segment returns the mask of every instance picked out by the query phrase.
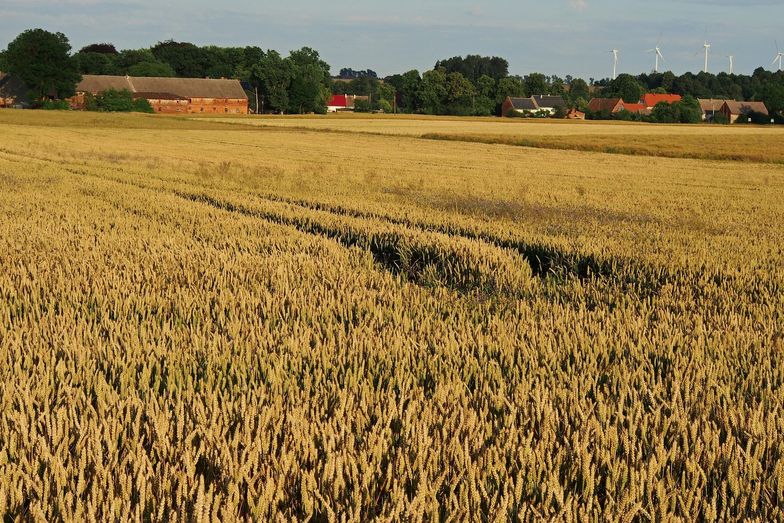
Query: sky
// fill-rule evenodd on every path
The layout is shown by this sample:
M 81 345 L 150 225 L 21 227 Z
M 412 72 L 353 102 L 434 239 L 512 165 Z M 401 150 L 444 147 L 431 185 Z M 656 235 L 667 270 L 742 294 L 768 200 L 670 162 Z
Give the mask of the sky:
M 374 70 L 383 76 L 413 69 L 429 70 L 438 59 L 467 54 L 501 56 L 509 60 L 511 74 L 543 73 L 597 79 L 612 76 L 612 49 L 620 49 L 618 73 L 646 73 L 654 68 L 654 53 L 645 52 L 659 44 L 666 61 L 661 68 L 678 73 L 703 69 L 703 41 L 711 42 L 710 72 L 727 71 L 730 53 L 735 56 L 735 73 L 750 73 L 759 65 L 771 69 L 777 41 L 784 52 L 784 0 L 493 0 L 410 0 L 350 2 L 346 0 L 289 0 L 273 2 L 255 0 L 0 0 L 0 50 L 25 29 L 38 27 L 67 34 L 75 50 L 90 43 L 111 42 L 119 49 L 147 47 L 163 40 L 189 41 L 201 45 L 254 45 L 283 52 L 306 46 L 316 48 L 336 73 L 343 67 Z

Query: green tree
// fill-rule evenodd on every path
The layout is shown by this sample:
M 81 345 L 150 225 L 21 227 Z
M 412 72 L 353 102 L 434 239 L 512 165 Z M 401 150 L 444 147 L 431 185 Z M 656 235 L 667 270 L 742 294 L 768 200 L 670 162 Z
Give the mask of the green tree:
M 411 70 L 403 74 L 394 75 L 387 79 L 387 84 L 393 87 L 397 101 L 398 111 L 410 113 L 416 112 L 420 110 L 419 94 L 421 78 L 418 70 Z
M 495 111 L 495 104 L 496 82 L 491 76 L 483 75 L 476 81 L 476 96 L 473 105 L 473 114 L 480 116 L 487 116 L 492 115 Z
M 209 55 L 207 51 L 191 43 L 169 40 L 164 42 L 160 42 L 150 49 L 157 61 L 168 63 L 174 70 L 179 77 L 192 78 L 202 78 L 206 76 L 210 66 Z
M 73 56 L 77 61 L 80 74 L 104 75 L 113 74 L 116 67 L 115 60 L 115 55 L 105 53 L 89 52 L 81 51 Z
M 625 103 L 639 103 L 645 93 L 645 89 L 634 76 L 627 74 L 620 74 L 616 79 L 611 81 L 608 87 L 601 93 L 605 97 L 617 97 L 622 98 Z
M 440 68 L 423 73 L 417 96 L 420 102 L 420 110 L 426 114 L 442 114 L 444 109 L 444 100 L 447 94 L 447 88 L 446 86 L 447 76 L 444 68 Z
M 330 91 L 329 87 L 331 82 L 329 65 L 321 59 L 317 50 L 305 47 L 299 50 L 291 52 L 288 58 L 292 66 L 292 78 L 289 90 L 289 111 L 298 114 L 311 112 L 320 113 L 325 113 Z
M 521 97 L 525 95 L 525 87 L 521 78 L 516 76 L 514 77 L 506 77 L 501 79 L 498 83 L 495 102 L 499 107 L 505 101 L 507 97 Z
M 141 62 L 130 66 L 127 70 L 127 74 L 131 76 L 144 77 L 175 77 L 176 73 L 172 67 L 169 64 L 161 62 Z
M 74 95 L 76 86 L 81 78 L 76 60 L 70 56 L 71 45 L 63 33 L 53 33 L 40 29 L 32 29 L 22 33 L 9 44 L 3 59 L 8 72 L 15 74 L 27 85 L 35 99 L 42 100 L 49 97 L 64 98 Z
M 588 84 L 582 78 L 576 78 L 571 81 L 569 85 L 569 90 L 568 97 L 573 107 L 578 107 L 578 100 L 582 99 L 586 100 L 590 98 L 590 90 Z
M 264 107 L 283 113 L 289 109 L 289 90 L 294 73 L 291 61 L 282 57 L 277 51 L 268 50 L 261 58 L 257 65 L 252 68 L 251 77 L 251 82 L 258 87 L 263 98 Z
M 776 83 L 775 81 L 770 81 L 762 86 L 760 90 L 759 97 L 765 104 L 769 111 L 773 114 L 780 114 L 784 113 L 784 82 L 780 83 Z
M 548 86 L 545 75 L 540 73 L 532 73 L 524 77 L 524 89 L 527 96 L 548 94 Z
M 145 63 L 158 63 L 157 59 L 149 49 L 141 49 L 137 50 L 124 50 L 119 53 L 114 60 L 115 64 L 115 74 L 122 75 L 129 74 L 129 69 L 136 64 Z

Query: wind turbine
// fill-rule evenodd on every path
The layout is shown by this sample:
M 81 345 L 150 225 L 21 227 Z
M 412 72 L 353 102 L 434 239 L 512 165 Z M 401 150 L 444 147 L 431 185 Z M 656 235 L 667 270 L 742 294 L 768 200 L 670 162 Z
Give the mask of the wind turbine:
M 729 60 L 729 74 L 732 75 L 734 74 L 734 55 L 728 55 L 727 57 Z
M 778 63 L 778 71 L 782 71 L 782 59 L 784 59 L 784 54 L 779 47 L 777 40 L 776 42 L 777 54 L 775 58 L 773 60 L 771 64 L 772 65 L 776 64 L 777 61 Z
M 709 53 L 711 46 L 706 40 L 703 45 L 705 54 L 705 63 L 703 71 L 708 74 L 709 58 Z
M 620 51 L 618 49 L 614 49 L 610 52 L 613 54 L 613 79 L 614 81 L 617 77 L 617 68 L 619 61 L 619 55 Z
M 665 61 L 660 47 L 657 45 L 656 47 L 647 51 L 647 52 L 651 53 L 655 53 L 655 65 L 654 72 L 657 73 L 659 72 L 659 67 L 660 59 L 662 63 Z

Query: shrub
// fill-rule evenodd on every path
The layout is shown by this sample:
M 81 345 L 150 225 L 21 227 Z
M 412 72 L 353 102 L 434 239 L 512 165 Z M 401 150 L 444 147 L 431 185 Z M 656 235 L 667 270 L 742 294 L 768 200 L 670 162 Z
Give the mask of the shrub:
M 46 100 L 42 103 L 41 108 L 45 110 L 71 110 L 70 106 L 68 102 L 64 100 Z

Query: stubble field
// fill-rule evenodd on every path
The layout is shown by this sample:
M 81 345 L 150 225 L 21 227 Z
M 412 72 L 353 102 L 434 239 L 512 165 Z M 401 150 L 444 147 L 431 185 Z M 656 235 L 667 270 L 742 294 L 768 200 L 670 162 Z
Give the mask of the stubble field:
M 775 155 L 780 130 L 647 126 L 658 147 L 641 156 L 422 138 L 426 135 L 541 136 L 553 143 L 640 139 L 640 126 L 505 123 L 488 120 L 347 119 L 343 118 L 209 120 L 0 111 L 0 514 L 7 520 L 290 521 L 723 520 L 784 518 L 784 299 L 784 169 Z M 663 157 L 673 148 L 712 139 L 717 151 L 740 138 L 770 153 L 756 162 Z

